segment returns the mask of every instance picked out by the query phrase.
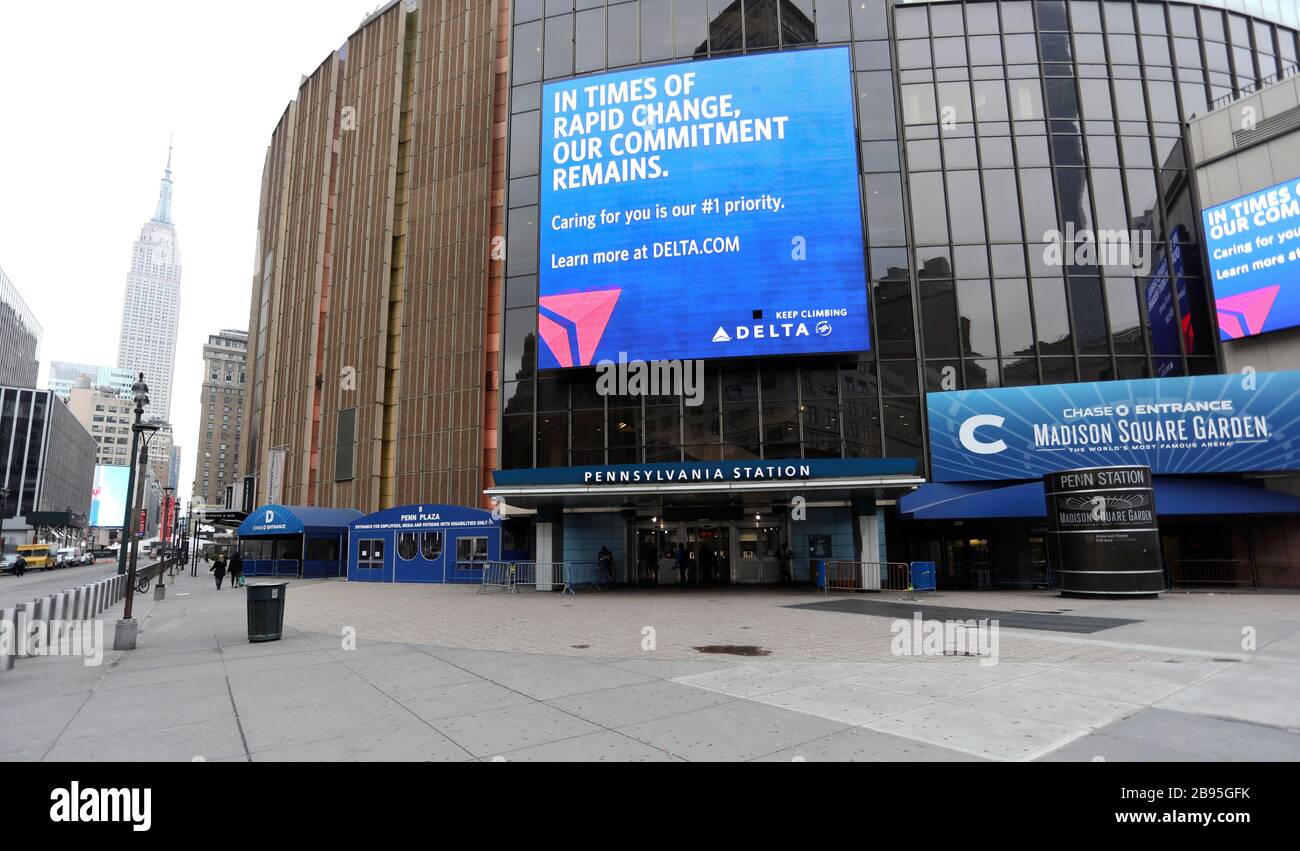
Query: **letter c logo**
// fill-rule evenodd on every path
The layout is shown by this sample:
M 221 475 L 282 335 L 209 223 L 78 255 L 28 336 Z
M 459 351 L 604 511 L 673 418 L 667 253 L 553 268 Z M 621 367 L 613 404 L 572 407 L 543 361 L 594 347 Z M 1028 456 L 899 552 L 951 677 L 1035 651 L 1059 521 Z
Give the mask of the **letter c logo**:
M 1008 447 L 1003 440 L 988 441 L 979 440 L 975 430 L 982 426 L 1002 427 L 1005 421 L 1003 417 L 996 415 L 976 415 L 965 420 L 959 430 L 959 439 L 964 448 L 973 453 L 981 455 L 988 455 L 1000 453 Z

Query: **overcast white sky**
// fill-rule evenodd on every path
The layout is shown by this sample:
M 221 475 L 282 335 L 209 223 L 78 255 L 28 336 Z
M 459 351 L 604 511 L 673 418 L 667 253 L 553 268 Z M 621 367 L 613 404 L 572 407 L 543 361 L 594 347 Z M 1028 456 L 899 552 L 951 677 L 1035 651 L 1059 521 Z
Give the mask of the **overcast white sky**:
M 174 212 L 183 264 L 180 324 L 172 412 L 176 441 L 184 448 L 179 493 L 188 500 L 194 471 L 203 346 L 208 334 L 223 328 L 245 329 L 254 256 L 261 166 L 270 135 L 301 80 L 348 37 L 381 0 L 68 0 L 0 0 L 0 263 L 43 326 L 41 387 L 51 359 L 115 365 L 121 309 L 133 241 L 155 208 L 170 135 L 174 134 Z

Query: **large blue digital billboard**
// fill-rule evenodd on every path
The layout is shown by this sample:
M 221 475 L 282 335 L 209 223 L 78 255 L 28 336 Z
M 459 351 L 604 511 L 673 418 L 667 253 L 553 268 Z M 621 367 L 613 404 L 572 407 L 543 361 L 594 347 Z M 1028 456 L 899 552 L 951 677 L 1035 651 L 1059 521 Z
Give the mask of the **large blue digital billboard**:
M 1295 471 L 1300 465 L 1300 372 L 1251 373 L 927 393 L 932 480 L 942 482 L 1037 479 L 1047 472 L 1093 466 L 1144 465 L 1158 475 L 1255 471 Z
M 88 525 L 94 527 L 122 528 L 127 502 L 128 479 L 131 469 L 127 466 L 97 465 L 94 474 Z
M 1300 180 L 1290 180 L 1204 210 L 1202 215 L 1221 340 L 1235 339 L 1300 325 Z
M 546 85 L 543 90 L 538 304 L 539 366 L 544 369 L 589 365 L 604 359 L 659 360 L 868 350 L 869 332 L 855 120 L 848 48 L 830 48 L 691 62 L 567 80 Z

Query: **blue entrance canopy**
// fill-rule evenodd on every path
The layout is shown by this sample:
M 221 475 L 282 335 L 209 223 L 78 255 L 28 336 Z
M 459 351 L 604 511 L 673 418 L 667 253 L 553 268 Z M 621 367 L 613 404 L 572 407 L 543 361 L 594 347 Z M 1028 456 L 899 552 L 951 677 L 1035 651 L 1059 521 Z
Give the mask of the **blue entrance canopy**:
M 921 486 L 898 501 L 900 512 L 921 520 L 1046 518 L 1045 501 L 1042 481 L 1006 485 L 991 485 L 930 483 Z M 1154 478 L 1156 507 L 1158 516 L 1242 515 L 1265 514 L 1300 514 L 1300 497 L 1241 482 L 1192 477 L 1158 477 Z
M 345 532 L 352 521 L 363 516 L 359 511 L 352 509 L 326 508 L 307 506 L 287 506 L 272 504 L 258 507 L 246 517 L 237 530 L 237 534 L 242 538 L 279 536 L 323 532 Z

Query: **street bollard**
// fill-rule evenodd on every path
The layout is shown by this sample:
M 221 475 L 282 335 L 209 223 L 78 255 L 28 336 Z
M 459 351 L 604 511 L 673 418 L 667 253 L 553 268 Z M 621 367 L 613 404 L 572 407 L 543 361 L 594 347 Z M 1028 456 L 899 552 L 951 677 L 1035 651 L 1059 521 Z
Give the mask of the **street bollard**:
M 69 590 L 69 600 L 70 606 L 66 617 L 70 620 L 79 620 L 82 603 L 82 590 L 80 587 Z
M 98 614 L 100 601 L 99 596 L 100 590 L 97 583 L 92 583 L 90 586 L 90 605 L 87 618 L 93 618 Z
M 84 620 L 89 619 L 90 615 L 91 601 L 91 590 L 89 585 L 80 586 L 81 596 L 80 604 L 76 616 L 77 620 Z
M 6 632 L 13 643 L 10 647 L 0 647 L 0 671 L 13 669 L 15 657 L 12 652 L 3 652 L 7 650 L 12 651 L 16 649 L 18 639 L 17 632 L 17 613 L 15 608 L 7 608 L 0 612 L 0 620 L 5 625 L 0 625 L 0 631 Z
M 12 634 L 16 642 L 14 654 L 15 658 L 25 655 L 25 651 L 30 633 L 30 621 L 32 613 L 32 602 L 17 603 L 14 608 L 15 612 L 15 623 L 17 628 Z

